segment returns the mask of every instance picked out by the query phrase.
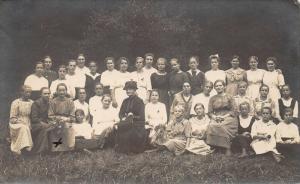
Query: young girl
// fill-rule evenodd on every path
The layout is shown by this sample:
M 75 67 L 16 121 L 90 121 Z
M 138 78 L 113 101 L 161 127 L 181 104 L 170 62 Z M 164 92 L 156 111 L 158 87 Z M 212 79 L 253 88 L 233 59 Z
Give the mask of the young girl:
M 267 107 L 271 108 L 272 112 L 272 116 L 275 117 L 275 106 L 274 101 L 270 98 L 268 97 L 269 91 L 269 87 L 266 85 L 262 84 L 260 88 L 259 89 L 260 96 L 254 100 L 254 114 L 257 119 L 261 119 L 261 112 L 262 108 Z
M 253 140 L 251 144 L 251 146 L 257 155 L 266 153 L 271 152 L 276 162 L 280 162 L 281 160 L 281 156 L 279 152 L 277 151 L 276 146 L 276 141 L 275 136 L 276 130 L 276 126 L 272 120 L 272 109 L 268 107 L 263 107 L 261 112 L 262 118 L 261 120 L 256 121 L 253 125 L 251 129 L 251 136 Z
M 91 125 L 87 122 L 85 118 L 85 114 L 83 110 L 81 109 L 77 109 L 75 112 L 75 116 L 76 120 L 74 124 L 73 122 L 72 128 L 73 127 L 75 134 L 75 138 L 82 137 L 85 139 L 91 139 L 92 137 L 92 129 Z
M 242 152 L 239 158 L 247 157 L 250 149 L 250 144 L 252 140 L 251 137 L 251 130 L 252 126 L 255 121 L 255 118 L 251 115 L 250 114 L 250 104 L 247 102 L 242 102 L 239 106 L 239 110 L 240 114 L 238 117 L 239 123 L 238 130 L 238 134 L 236 138 L 242 150 Z

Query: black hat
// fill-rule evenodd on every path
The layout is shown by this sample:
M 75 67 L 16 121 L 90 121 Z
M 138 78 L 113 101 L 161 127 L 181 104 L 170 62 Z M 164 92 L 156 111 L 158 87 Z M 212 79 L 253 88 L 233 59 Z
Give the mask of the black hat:
M 137 82 L 133 81 L 128 81 L 125 83 L 125 87 L 122 89 L 126 90 L 129 89 L 133 89 L 137 90 L 138 89 L 137 86 Z

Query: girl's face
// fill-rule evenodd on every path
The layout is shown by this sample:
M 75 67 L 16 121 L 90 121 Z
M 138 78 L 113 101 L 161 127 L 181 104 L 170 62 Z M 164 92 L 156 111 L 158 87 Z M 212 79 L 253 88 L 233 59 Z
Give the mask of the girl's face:
M 157 63 L 157 67 L 159 71 L 165 71 L 166 65 L 164 60 L 158 60 Z
M 43 64 L 37 64 L 35 70 L 36 75 L 38 76 L 42 76 L 44 69 L 44 68 Z
M 130 96 L 134 95 L 136 91 L 137 90 L 131 89 L 127 89 L 126 92 L 127 95 Z
M 264 122 L 268 122 L 271 118 L 271 113 L 269 109 L 263 109 L 262 112 L 262 119 Z
M 103 94 L 103 87 L 100 85 L 96 85 L 95 88 L 95 94 L 98 96 L 102 96 Z
M 66 68 L 61 68 L 58 70 L 59 78 L 60 79 L 65 79 L 66 73 Z
M 174 114 L 176 118 L 181 118 L 183 116 L 183 112 L 184 112 L 182 108 L 175 108 L 174 110 Z
M 240 108 L 240 112 L 242 116 L 247 116 L 249 114 L 250 110 L 249 106 L 247 105 L 241 105 Z
M 195 109 L 195 111 L 198 117 L 199 116 L 203 116 L 205 113 L 205 112 L 204 108 L 200 105 L 198 105 Z
M 289 98 L 291 93 L 290 88 L 287 86 L 283 86 L 281 90 L 282 96 L 284 98 Z
M 268 71 L 274 71 L 275 69 L 275 65 L 274 61 L 270 60 L 268 61 L 267 62 L 267 67 Z
M 260 91 L 260 95 L 263 97 L 267 97 L 267 96 L 269 92 L 269 88 L 265 86 L 261 88 Z
M 87 94 L 86 96 L 86 91 L 82 89 L 79 91 L 79 96 L 78 97 L 80 101 L 85 101 Z
M 251 69 L 257 69 L 258 65 L 258 61 L 253 58 L 252 57 L 249 61 L 249 65 Z
M 213 88 L 213 84 L 209 82 L 207 82 L 204 87 L 203 92 L 204 94 L 209 95 L 211 91 Z
M 214 69 L 218 69 L 219 67 L 219 62 L 216 58 L 212 58 L 214 59 L 211 59 L 211 68 Z
M 180 70 L 180 66 L 178 62 L 175 60 L 171 60 L 170 64 L 172 69 L 172 70 L 176 72 Z
M 290 123 L 292 122 L 293 118 L 293 116 L 291 112 L 287 111 L 286 113 L 285 111 L 284 117 L 284 121 L 289 124 Z
M 111 103 L 111 98 L 107 96 L 105 96 L 102 101 L 103 105 L 103 109 L 104 107 L 105 109 L 109 108 L 109 107 Z
M 25 88 L 22 93 L 22 95 L 23 99 L 28 100 L 30 98 L 32 89 L 29 87 L 25 87 Z
M 187 94 L 190 94 L 191 92 L 191 87 L 189 83 L 185 82 L 183 85 L 183 92 Z
M 157 103 L 159 99 L 159 95 L 158 92 L 154 91 L 151 93 L 150 100 L 152 103 Z
M 73 73 L 74 71 L 75 73 L 76 63 L 76 62 L 71 61 L 70 63 L 69 61 L 68 68 L 69 72 Z
M 143 68 L 144 64 L 144 60 L 142 58 L 138 58 L 140 59 L 137 59 L 135 65 L 137 70 L 139 70 Z
M 57 90 L 57 94 L 61 97 L 65 97 L 66 93 L 66 89 L 65 86 L 59 86 Z
M 107 60 L 106 65 L 108 70 L 111 71 L 114 69 L 114 64 L 113 60 Z
M 153 59 L 153 57 L 151 56 L 147 56 L 145 59 L 145 65 L 149 66 L 147 67 L 152 67 Z
M 82 123 L 84 119 L 84 114 L 80 112 L 77 112 L 75 116 L 77 124 L 78 123 Z
M 222 82 L 217 82 L 214 87 L 218 94 L 223 93 L 225 89 L 225 87 Z
M 121 60 L 120 63 L 120 71 L 123 71 L 124 72 L 128 70 L 128 62 L 125 60 Z
M 232 68 L 234 68 L 235 69 L 239 67 L 239 63 L 240 63 L 238 59 L 233 59 L 231 62 Z
M 193 57 L 191 59 L 190 57 L 189 64 L 189 68 L 192 70 L 196 70 L 198 66 L 198 64 L 197 60 Z
M 242 83 L 244 84 L 240 84 L 238 87 L 238 91 L 240 95 L 241 93 L 243 96 L 246 92 L 247 88 L 247 84 L 246 83 Z
M 83 68 L 85 64 L 85 57 L 83 56 L 79 56 L 77 59 L 77 63 L 78 67 Z
M 52 66 L 52 62 L 51 58 L 48 57 L 44 59 L 44 65 L 45 69 L 49 70 L 49 68 L 50 70 Z
M 97 67 L 96 63 L 92 62 L 89 64 L 89 66 L 90 72 L 93 73 L 93 74 L 97 72 Z

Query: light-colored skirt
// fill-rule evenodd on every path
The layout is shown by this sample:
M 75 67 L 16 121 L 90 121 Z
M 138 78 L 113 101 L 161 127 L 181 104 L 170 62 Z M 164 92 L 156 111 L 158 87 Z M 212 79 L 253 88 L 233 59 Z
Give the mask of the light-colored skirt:
M 30 129 L 28 125 L 17 123 L 19 124 L 11 124 L 10 122 L 9 126 L 10 130 L 11 144 L 11 151 L 18 154 L 21 154 L 21 150 L 26 147 L 29 152 L 32 149 L 33 145 L 32 136 L 31 138 L 31 133 Z
M 51 151 L 55 152 L 60 151 L 70 151 L 74 149 L 75 145 L 75 132 L 73 128 L 71 123 L 65 123 L 64 125 L 60 126 L 57 127 L 50 132 L 50 139 L 52 144 L 51 149 Z
M 276 148 L 276 144 L 275 140 L 254 140 L 253 142 L 252 140 L 251 146 L 257 155 L 258 154 L 263 154 L 269 152 L 274 152 L 275 154 L 279 154 L 279 153 Z
M 92 138 L 92 134 L 93 130 L 90 124 L 86 123 L 76 124 L 75 122 L 72 126 L 75 132 L 75 137 L 81 136 L 85 138 L 86 139 L 90 139 Z
M 198 155 L 206 155 L 212 153 L 212 151 L 209 145 L 206 144 L 205 141 L 197 138 L 191 138 L 190 141 L 190 143 L 186 149 L 187 150 L 190 152 L 191 152 Z

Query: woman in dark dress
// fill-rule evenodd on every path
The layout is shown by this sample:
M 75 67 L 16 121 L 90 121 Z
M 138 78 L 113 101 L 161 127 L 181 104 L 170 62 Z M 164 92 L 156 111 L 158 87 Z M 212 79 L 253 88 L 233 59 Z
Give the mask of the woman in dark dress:
M 145 126 L 145 117 L 144 104 L 143 100 L 136 95 L 137 85 L 136 81 L 129 81 L 125 83 L 124 91 L 125 89 L 128 96 L 123 102 L 120 109 L 119 115 L 120 121 L 115 128 L 116 128 L 116 151 L 126 153 L 139 153 L 143 152 L 148 141 L 148 136 L 149 132 L 146 131 Z
M 152 88 L 157 90 L 159 94 L 159 101 L 165 104 L 167 109 L 169 109 L 169 105 L 168 86 L 168 81 L 166 69 L 166 62 L 167 62 L 165 58 L 158 58 L 157 63 L 157 69 L 159 70 L 151 75 L 151 80 Z

